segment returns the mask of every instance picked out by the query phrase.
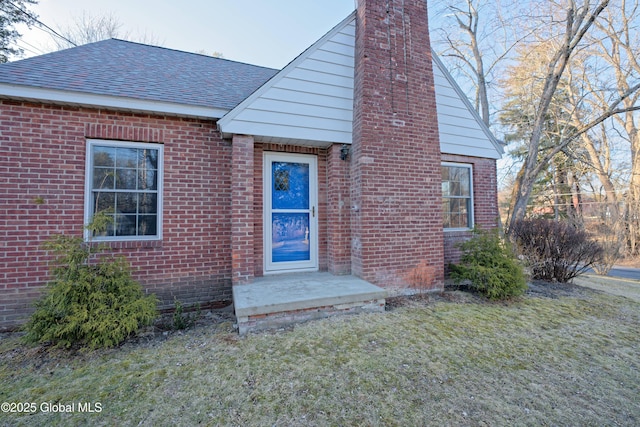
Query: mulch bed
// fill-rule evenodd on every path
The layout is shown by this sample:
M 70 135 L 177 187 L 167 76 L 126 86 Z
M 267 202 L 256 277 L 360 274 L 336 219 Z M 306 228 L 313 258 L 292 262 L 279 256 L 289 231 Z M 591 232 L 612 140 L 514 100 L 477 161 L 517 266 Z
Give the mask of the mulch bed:
M 445 285 L 445 290 L 441 292 L 391 297 L 386 299 L 386 310 L 391 311 L 400 307 L 419 304 L 438 302 L 465 303 L 484 304 L 507 304 L 518 299 L 503 301 L 491 301 L 487 299 L 475 292 L 471 291 L 468 287 L 449 284 Z M 525 297 L 558 299 L 558 298 L 571 296 L 578 297 L 584 297 L 598 291 L 570 283 L 549 282 L 541 281 L 529 281 Z

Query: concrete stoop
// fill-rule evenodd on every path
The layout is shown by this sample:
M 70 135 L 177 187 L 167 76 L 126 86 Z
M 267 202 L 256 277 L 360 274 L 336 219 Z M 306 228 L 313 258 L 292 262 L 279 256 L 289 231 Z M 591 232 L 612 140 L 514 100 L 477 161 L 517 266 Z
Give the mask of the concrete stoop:
M 234 286 L 233 291 L 234 304 L 239 334 L 244 336 L 247 332 L 271 329 L 336 315 L 370 312 L 383 312 L 385 308 L 386 291 L 361 279 L 351 276 L 335 276 L 328 273 L 299 273 L 286 275 L 268 276 L 255 279 L 254 283 Z

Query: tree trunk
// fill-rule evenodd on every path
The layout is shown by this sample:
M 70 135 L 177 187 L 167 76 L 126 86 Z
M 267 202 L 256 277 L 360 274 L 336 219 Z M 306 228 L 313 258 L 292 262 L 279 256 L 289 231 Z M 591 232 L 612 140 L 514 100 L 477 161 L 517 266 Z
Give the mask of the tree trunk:
M 587 7 L 580 9 L 572 1 L 566 12 L 565 25 L 566 32 L 563 36 L 562 44 L 558 48 L 548 65 L 548 70 L 532 127 L 527 156 L 516 180 L 512 194 L 512 206 L 508 232 L 512 225 L 517 221 L 523 219 L 526 213 L 526 208 L 536 179 L 542 169 L 547 167 L 554 154 L 550 154 L 540 159 L 539 154 L 540 143 L 548 110 L 561 78 L 570 61 L 572 54 L 597 17 L 609 5 L 609 0 L 602 0 L 596 7 L 593 12 L 589 12 Z
M 527 166 L 525 163 L 518 173 L 513 186 L 509 211 L 509 215 L 507 221 L 507 227 L 506 231 L 507 235 L 515 222 L 524 218 L 526 214 L 526 209 L 532 190 L 533 185 L 535 178 L 531 179 L 529 174 L 527 174 Z

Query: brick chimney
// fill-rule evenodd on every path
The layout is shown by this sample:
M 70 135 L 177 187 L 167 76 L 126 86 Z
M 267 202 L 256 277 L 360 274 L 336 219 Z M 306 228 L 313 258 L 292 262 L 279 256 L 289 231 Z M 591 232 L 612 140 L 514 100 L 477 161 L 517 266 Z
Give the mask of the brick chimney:
M 352 257 L 352 273 L 380 286 L 395 289 L 414 285 L 416 273 L 426 278 L 432 288 L 443 287 L 444 263 L 441 176 L 441 161 L 426 0 L 358 0 L 356 30 L 353 142 L 351 149 Z

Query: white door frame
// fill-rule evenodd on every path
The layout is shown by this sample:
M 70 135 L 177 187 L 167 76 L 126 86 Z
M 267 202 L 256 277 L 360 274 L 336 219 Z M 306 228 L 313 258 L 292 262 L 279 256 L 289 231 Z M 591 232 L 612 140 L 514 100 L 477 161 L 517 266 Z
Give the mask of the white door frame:
M 317 156 L 313 155 L 269 152 L 265 152 L 263 156 L 263 242 L 264 274 L 270 274 L 290 272 L 318 271 L 318 201 Z M 272 162 L 305 163 L 309 164 L 309 209 L 296 209 L 295 212 L 309 213 L 309 237 L 310 261 L 272 262 L 272 215 L 273 211 L 272 206 Z M 283 212 L 281 209 L 276 212 Z

